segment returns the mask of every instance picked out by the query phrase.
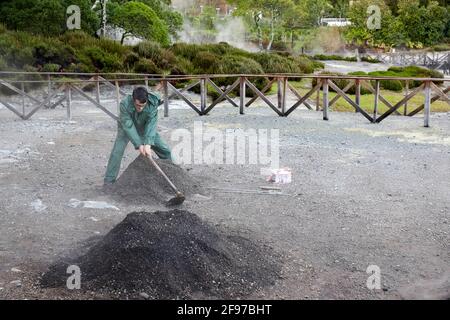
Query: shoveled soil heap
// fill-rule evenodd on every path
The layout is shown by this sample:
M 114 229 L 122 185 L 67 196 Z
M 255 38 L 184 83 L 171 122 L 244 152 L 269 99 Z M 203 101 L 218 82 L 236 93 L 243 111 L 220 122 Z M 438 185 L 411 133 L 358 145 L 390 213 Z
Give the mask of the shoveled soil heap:
M 150 162 L 141 155 L 132 162 L 113 185 L 109 187 L 106 191 L 112 195 L 118 200 L 123 201 L 141 203 L 164 203 L 175 194 L 168 183 L 164 178 Z M 191 195 L 197 193 L 202 193 L 199 182 L 190 176 L 187 171 L 167 160 L 157 159 L 156 162 L 178 189 L 186 195 Z
M 259 288 L 273 284 L 279 276 L 280 268 L 278 256 L 267 246 L 255 243 L 242 237 L 228 234 L 204 222 L 196 215 L 187 211 L 174 210 L 170 211 L 158 211 L 153 213 L 141 212 L 131 213 L 87 252 L 80 257 L 55 264 L 42 277 L 41 284 L 45 287 L 64 287 L 68 276 L 66 270 L 69 265 L 78 265 L 81 270 L 81 289 L 105 293 L 110 293 L 114 296 L 135 298 L 144 291 L 152 299 L 220 298 L 236 298 L 245 296 Z

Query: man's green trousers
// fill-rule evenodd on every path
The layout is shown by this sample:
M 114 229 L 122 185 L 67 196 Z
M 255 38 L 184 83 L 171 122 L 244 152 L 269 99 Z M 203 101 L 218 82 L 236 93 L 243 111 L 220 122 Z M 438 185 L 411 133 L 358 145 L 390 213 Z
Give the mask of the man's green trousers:
M 130 140 L 124 130 L 119 125 L 116 139 L 109 159 L 105 176 L 104 181 L 107 183 L 115 182 L 119 172 L 121 163 L 126 147 Z M 159 158 L 164 159 L 168 159 L 172 160 L 171 151 L 169 147 L 162 139 L 158 133 L 156 133 L 155 138 L 154 145 L 151 145 L 151 149 L 156 153 Z

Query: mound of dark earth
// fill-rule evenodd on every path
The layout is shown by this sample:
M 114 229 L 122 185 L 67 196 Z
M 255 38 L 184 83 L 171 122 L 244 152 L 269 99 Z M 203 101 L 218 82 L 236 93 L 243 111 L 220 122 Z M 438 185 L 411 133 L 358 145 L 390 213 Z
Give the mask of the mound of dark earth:
M 172 198 L 175 194 L 168 183 L 164 178 L 157 170 L 145 157 L 139 156 L 130 164 L 113 185 L 109 186 L 105 191 L 119 201 L 123 201 L 148 204 L 151 203 L 165 203 L 168 199 Z M 204 193 L 198 181 L 189 175 L 187 171 L 176 165 L 169 160 L 157 159 L 156 162 L 178 189 L 187 196 L 199 193 Z
M 113 296 L 135 298 L 144 291 L 151 299 L 188 299 L 197 297 L 226 299 L 243 297 L 262 287 L 273 285 L 279 277 L 280 267 L 278 255 L 269 247 L 262 244 L 258 244 L 239 236 L 227 234 L 219 229 L 204 222 L 196 215 L 187 211 L 171 210 L 151 213 L 143 212 L 131 213 L 82 256 L 74 259 L 66 259 L 51 266 L 41 279 L 41 285 L 45 287 L 65 287 L 68 276 L 66 272 L 69 265 L 80 266 L 82 290 L 111 293 Z

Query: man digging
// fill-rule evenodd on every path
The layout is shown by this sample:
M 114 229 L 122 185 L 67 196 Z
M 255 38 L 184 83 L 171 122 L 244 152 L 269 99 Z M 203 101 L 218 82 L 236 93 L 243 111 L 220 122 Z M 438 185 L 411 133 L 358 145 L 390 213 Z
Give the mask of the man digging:
M 129 140 L 142 156 L 152 156 L 152 150 L 156 153 L 159 158 L 172 160 L 171 151 L 169 147 L 162 139 L 157 131 L 158 107 L 160 103 L 160 98 L 157 93 L 149 92 L 143 87 L 138 87 L 133 90 L 132 95 L 128 95 L 121 101 L 117 135 L 108 163 L 104 180 L 104 185 L 109 185 L 115 182 L 119 172 L 124 152 Z M 158 84 L 157 91 L 161 87 Z

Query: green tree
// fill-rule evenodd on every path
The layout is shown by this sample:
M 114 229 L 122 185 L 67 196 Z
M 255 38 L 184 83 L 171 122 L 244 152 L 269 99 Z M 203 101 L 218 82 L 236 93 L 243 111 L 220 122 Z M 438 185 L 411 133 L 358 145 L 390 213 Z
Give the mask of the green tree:
M 167 25 L 161 20 L 151 8 L 142 2 L 131 1 L 123 4 L 124 5 L 117 4 L 111 8 L 111 14 L 109 17 L 109 22 L 114 25 L 123 29 L 124 31 L 121 41 L 122 45 L 125 38 L 131 36 L 135 36 L 158 42 L 164 45 L 169 45 L 169 34 Z
M 65 15 L 64 7 L 62 5 L 60 1 L 52 0 L 39 0 L 35 1 L 31 0 L 16 0 L 18 1 L 3 2 L 0 6 L 0 10 L 1 22 L 5 24 L 8 29 L 20 30 L 34 33 L 38 33 L 46 35 L 55 35 L 63 32 L 63 22 Z
M 408 40 L 402 24 L 395 20 L 395 18 L 392 14 L 390 9 L 383 0 L 360 0 L 353 3 L 349 10 L 348 17 L 351 21 L 352 24 L 346 28 L 345 33 L 346 38 L 353 43 L 385 47 L 389 47 L 406 43 Z M 379 7 L 381 16 L 380 23 L 380 29 L 370 28 L 367 26 L 368 19 L 373 13 L 366 13 L 370 5 L 375 5 Z
M 291 0 L 229 0 L 230 3 L 237 6 L 236 15 L 245 16 L 251 16 L 254 30 L 256 30 L 260 48 L 263 49 L 263 40 L 264 36 L 268 41 L 267 50 L 270 50 L 275 38 L 276 30 L 283 26 L 284 19 L 290 11 L 294 10 L 296 4 Z
M 420 43 L 426 45 L 432 45 L 440 41 L 444 38 L 447 24 L 449 19 L 447 9 L 440 6 L 438 2 L 433 1 L 428 4 L 428 6 L 421 6 L 419 0 L 410 0 L 404 1 L 399 1 L 398 18 L 401 21 L 410 41 L 414 43 Z
M 100 24 L 100 20 L 98 16 L 92 9 L 92 4 L 90 0 L 63 0 L 59 2 L 61 2 L 65 10 L 71 5 L 76 5 L 80 7 L 81 19 L 81 29 L 89 34 L 94 35 L 99 28 Z M 65 20 L 68 19 L 66 15 Z M 66 23 L 64 20 L 64 26 Z
M 0 22 L 6 25 L 8 29 L 19 30 L 25 31 L 36 34 L 42 34 L 48 36 L 61 34 L 67 30 L 66 23 L 67 18 L 66 11 L 68 6 L 73 5 L 79 5 L 81 12 L 81 28 L 88 33 L 93 34 L 98 26 L 98 18 L 95 13 L 90 10 L 91 4 L 89 0 L 65 0 L 61 1 L 57 0 L 15 0 L 17 1 L 0 2 Z
M 347 15 L 349 8 L 350 5 L 349 0 L 329 0 L 329 3 L 331 7 L 328 12 L 330 16 L 335 17 L 341 18 L 345 18 Z
M 145 4 L 152 9 L 159 18 L 164 21 L 168 28 L 169 33 L 172 37 L 177 38 L 178 36 L 178 32 L 182 29 L 183 23 L 183 17 L 180 13 L 175 11 L 169 6 L 171 2 L 170 0 L 164 0 L 166 1 L 158 0 L 138 0 Z M 131 1 L 127 0 L 113 0 L 120 4 L 124 4 Z
M 320 26 L 321 18 L 325 16 L 327 12 L 331 11 L 333 8 L 330 3 L 326 0 L 304 0 L 299 3 L 299 5 L 302 11 L 306 12 L 306 23 L 311 26 L 314 27 Z

